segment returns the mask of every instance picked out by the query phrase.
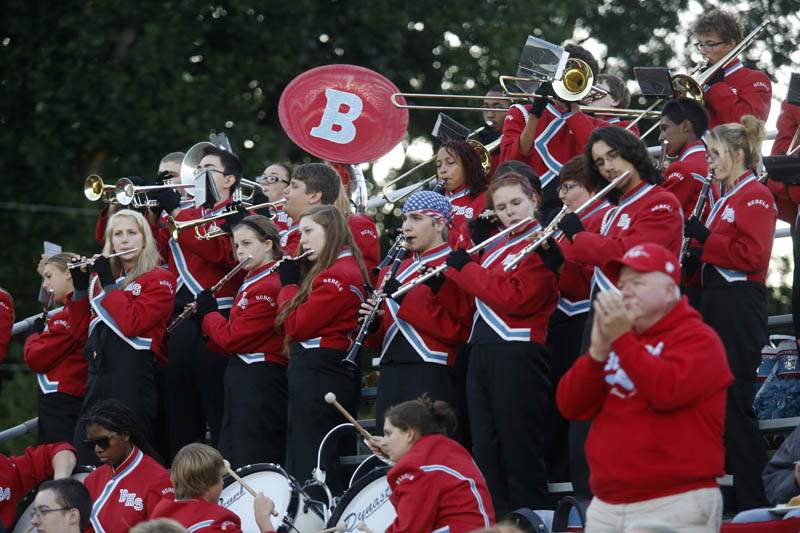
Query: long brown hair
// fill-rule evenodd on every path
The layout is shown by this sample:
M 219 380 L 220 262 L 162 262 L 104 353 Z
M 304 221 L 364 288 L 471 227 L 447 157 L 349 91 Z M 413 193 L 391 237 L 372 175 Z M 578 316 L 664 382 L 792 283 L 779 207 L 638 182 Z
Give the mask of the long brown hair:
M 317 252 L 317 260 L 309 266 L 309 262 L 301 262 L 301 270 L 303 277 L 298 291 L 290 301 L 279 311 L 276 324 L 281 326 L 291 312 L 307 300 L 311 291 L 312 283 L 316 276 L 333 265 L 344 247 L 349 247 L 359 267 L 365 284 L 369 282 L 369 277 L 359 249 L 355 244 L 351 233 L 340 211 L 333 205 L 318 205 L 310 208 L 301 214 L 299 218 L 309 217 L 316 223 L 324 228 L 326 239 L 324 249 Z

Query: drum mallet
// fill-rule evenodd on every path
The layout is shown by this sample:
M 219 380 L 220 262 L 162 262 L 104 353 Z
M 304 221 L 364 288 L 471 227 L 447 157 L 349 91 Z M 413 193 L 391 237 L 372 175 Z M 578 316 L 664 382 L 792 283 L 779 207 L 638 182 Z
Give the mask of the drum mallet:
M 224 466 L 228 474 L 232 477 L 254 498 L 258 497 L 258 493 L 248 484 L 232 469 L 230 464 L 228 460 L 224 459 Z M 273 509 L 272 514 L 274 516 L 278 516 L 278 512 Z
M 321 530 L 317 533 L 336 533 L 343 532 L 347 530 L 347 526 L 343 524 L 339 524 L 339 525 Z
M 373 437 L 350 413 L 337 401 L 336 396 L 332 391 L 325 394 L 324 398 L 326 402 L 332 405 L 352 424 L 353 424 L 362 436 L 369 441 Z

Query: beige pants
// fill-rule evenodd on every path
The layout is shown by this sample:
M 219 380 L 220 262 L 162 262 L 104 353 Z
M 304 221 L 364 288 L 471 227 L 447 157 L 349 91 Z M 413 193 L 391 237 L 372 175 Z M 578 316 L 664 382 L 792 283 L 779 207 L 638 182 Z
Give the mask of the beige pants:
M 703 488 L 669 496 L 625 504 L 610 504 L 602 501 L 596 497 L 592 500 L 587 511 L 586 533 L 634 533 L 637 526 L 666 526 L 679 533 L 716 533 L 720 530 L 722 515 L 722 497 L 719 488 Z

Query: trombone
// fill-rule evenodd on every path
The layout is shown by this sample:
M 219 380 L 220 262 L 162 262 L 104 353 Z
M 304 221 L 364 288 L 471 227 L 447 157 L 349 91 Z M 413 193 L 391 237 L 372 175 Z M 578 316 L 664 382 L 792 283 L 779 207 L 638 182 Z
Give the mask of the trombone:
M 193 229 L 198 240 L 208 240 L 222 236 L 228 233 L 215 225 L 204 231 L 200 230 L 203 225 L 223 219 L 237 212 L 237 208 L 230 207 L 217 214 L 185 221 L 177 221 L 172 216 L 168 217 L 167 223 L 172 239 L 177 240 L 181 231 L 188 229 Z M 245 210 L 257 210 L 270 207 L 274 208 L 286 202 L 284 198 L 277 201 L 245 206 Z
M 541 75 L 528 77 L 510 76 L 500 75 L 499 80 L 500 84 L 509 97 L 527 98 L 543 96 L 530 93 L 510 91 L 506 86 L 506 81 L 528 81 L 551 82 L 554 92 L 559 99 L 570 102 L 578 102 L 587 98 L 591 101 L 596 100 L 608 95 L 608 92 L 593 85 L 594 76 L 590 66 L 583 60 L 576 58 L 568 58 L 562 77 L 556 79 Z
M 122 178 L 118 180 L 114 189 L 114 193 L 116 200 L 120 205 L 127 206 L 133 204 L 134 207 L 158 207 L 157 201 L 148 199 L 146 195 L 149 191 L 172 189 L 181 190 L 194 187 L 193 185 L 179 184 L 170 184 L 146 186 L 135 186 L 129 178 Z M 144 198 L 139 198 L 141 194 Z

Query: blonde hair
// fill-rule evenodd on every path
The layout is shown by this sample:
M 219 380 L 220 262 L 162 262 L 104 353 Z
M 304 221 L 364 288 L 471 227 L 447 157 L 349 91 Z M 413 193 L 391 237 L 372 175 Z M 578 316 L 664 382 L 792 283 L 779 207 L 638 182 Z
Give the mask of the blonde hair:
M 766 135 L 764 127 L 764 122 L 751 115 L 744 115 L 741 119 L 741 123 L 728 123 L 717 126 L 709 133 L 708 144 L 709 150 L 715 150 L 719 153 L 721 158 L 725 157 L 729 161 L 733 160 L 737 151 L 742 149 L 743 155 L 743 163 L 746 168 L 754 168 L 761 159 L 761 145 Z M 734 180 L 739 176 L 729 176 L 728 181 Z
M 113 214 L 108 221 L 105 230 L 105 242 L 103 250 L 103 254 L 107 256 L 115 253 L 112 244 L 112 234 L 116 221 L 121 218 L 127 218 L 134 221 L 142 235 L 142 244 L 136 265 L 128 272 L 120 288 L 126 287 L 140 276 L 159 266 L 162 260 L 154 239 L 150 226 L 141 213 L 128 209 L 123 209 Z M 122 260 L 118 257 L 110 259 L 112 271 L 118 273 L 122 271 Z
M 198 498 L 211 487 L 219 483 L 225 472 L 224 460 L 219 451 L 207 445 L 200 443 L 192 443 L 181 448 L 174 458 L 171 469 L 170 478 L 175 491 L 175 498 L 180 499 Z
M 357 246 L 355 246 L 353 238 L 344 218 L 338 208 L 332 205 L 318 205 L 310 208 L 300 215 L 298 221 L 305 217 L 309 217 L 316 223 L 324 228 L 326 240 L 324 250 L 317 251 L 317 259 L 305 273 L 299 289 L 294 296 L 279 312 L 276 324 L 281 326 L 292 311 L 307 300 L 311 290 L 313 280 L 319 273 L 331 267 L 335 263 L 344 247 L 349 247 L 360 268 L 364 283 L 368 283 L 369 277 L 360 252 Z
M 176 521 L 168 518 L 160 518 L 157 519 L 141 522 L 129 530 L 129 533 L 187 533 L 187 530 L 180 524 Z
M 52 265 L 59 269 L 60 271 L 65 272 L 68 270 L 68 265 L 81 257 L 79 255 L 71 252 L 61 252 L 50 257 L 45 261 L 44 265 Z

